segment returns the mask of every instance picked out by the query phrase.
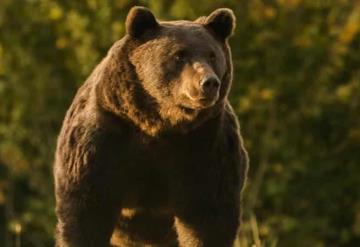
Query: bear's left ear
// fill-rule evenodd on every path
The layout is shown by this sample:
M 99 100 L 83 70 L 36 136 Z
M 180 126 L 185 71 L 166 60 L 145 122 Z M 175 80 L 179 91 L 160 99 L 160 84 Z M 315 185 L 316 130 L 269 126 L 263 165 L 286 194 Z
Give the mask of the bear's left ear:
M 136 6 L 132 8 L 131 9 L 128 14 L 126 20 L 126 32 L 131 36 L 135 38 L 140 38 L 146 31 L 155 29 L 160 26 L 159 25 L 151 11 L 144 7 Z
M 206 17 L 204 25 L 208 28 L 219 38 L 224 41 L 225 40 L 230 36 L 231 36 L 235 27 L 236 18 L 232 10 L 227 8 L 219 8 L 213 12 L 207 17 Z

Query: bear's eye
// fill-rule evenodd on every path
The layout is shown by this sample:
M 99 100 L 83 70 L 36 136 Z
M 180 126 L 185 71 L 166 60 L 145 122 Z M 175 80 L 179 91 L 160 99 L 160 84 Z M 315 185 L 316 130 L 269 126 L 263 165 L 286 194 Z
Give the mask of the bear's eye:
M 175 61 L 181 63 L 183 63 L 185 61 L 186 57 L 186 52 L 182 50 L 177 52 L 176 53 L 174 57 Z
M 209 55 L 210 61 L 214 62 L 216 60 L 216 56 L 214 52 L 212 50 L 212 53 L 211 51 Z

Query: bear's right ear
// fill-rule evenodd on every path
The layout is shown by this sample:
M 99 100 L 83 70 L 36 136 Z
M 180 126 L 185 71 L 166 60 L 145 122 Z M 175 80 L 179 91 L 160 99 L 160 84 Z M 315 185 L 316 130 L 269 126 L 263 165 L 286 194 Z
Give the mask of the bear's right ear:
M 136 6 L 132 8 L 131 9 L 128 14 L 126 20 L 126 33 L 135 38 L 140 38 L 146 31 L 155 29 L 160 26 L 159 25 L 151 11 L 144 7 Z

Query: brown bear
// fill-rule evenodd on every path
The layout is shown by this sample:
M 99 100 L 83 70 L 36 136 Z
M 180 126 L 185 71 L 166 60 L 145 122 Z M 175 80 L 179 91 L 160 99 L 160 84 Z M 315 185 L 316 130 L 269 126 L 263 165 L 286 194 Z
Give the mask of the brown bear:
M 230 49 L 227 40 L 234 30 L 235 20 L 233 12 L 224 8 L 216 10 L 206 17 L 201 17 L 194 21 L 181 21 L 159 22 L 147 8 L 134 6 L 128 14 L 126 22 L 126 35 L 112 46 L 107 55 L 95 69 L 77 93 L 66 115 L 58 140 L 54 168 L 57 222 L 56 235 L 56 247 L 148 246 L 213 247 L 231 247 L 236 237 L 240 221 L 240 197 L 247 171 L 247 154 L 243 146 L 237 120 L 227 98 L 232 80 L 232 65 Z

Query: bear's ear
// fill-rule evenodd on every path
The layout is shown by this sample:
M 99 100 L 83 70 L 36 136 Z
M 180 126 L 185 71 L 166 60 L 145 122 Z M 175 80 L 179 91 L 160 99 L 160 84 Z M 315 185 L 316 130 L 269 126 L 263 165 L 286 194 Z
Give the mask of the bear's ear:
M 219 8 L 213 12 L 207 17 L 206 18 L 204 22 L 205 27 L 206 27 L 212 31 L 215 35 L 216 36 L 222 40 L 224 40 L 231 36 L 235 27 L 236 18 L 232 10 L 227 8 Z
M 149 30 L 156 29 L 159 25 L 151 11 L 144 7 L 136 6 L 132 8 L 131 9 L 128 14 L 126 20 L 126 33 L 135 38 L 140 38 L 145 32 Z

